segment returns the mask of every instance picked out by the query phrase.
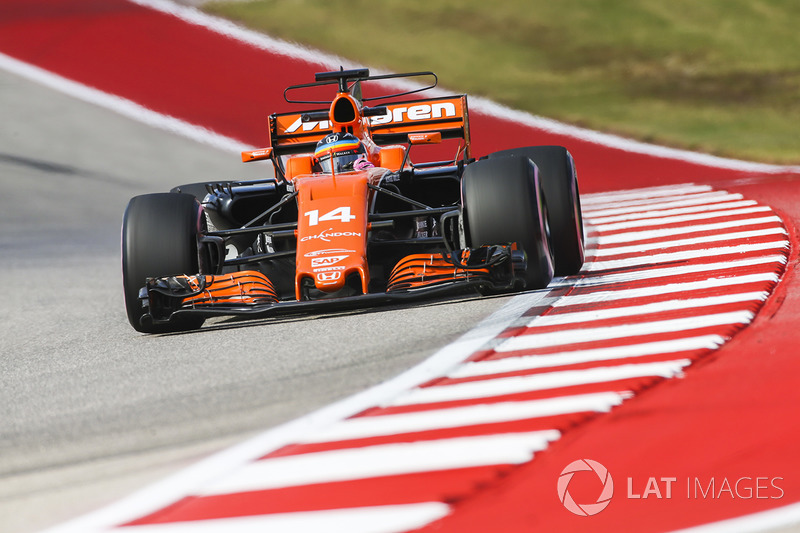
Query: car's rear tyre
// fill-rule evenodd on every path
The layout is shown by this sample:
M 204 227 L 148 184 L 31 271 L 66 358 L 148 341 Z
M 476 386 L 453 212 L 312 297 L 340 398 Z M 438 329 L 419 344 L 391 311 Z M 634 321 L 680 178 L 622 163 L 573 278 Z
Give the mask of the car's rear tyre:
M 474 248 L 485 245 L 496 245 L 516 242 L 526 252 L 527 268 L 524 277 L 526 289 L 537 289 L 547 287 L 553 276 L 553 260 L 549 245 L 546 213 L 536 167 L 529 159 L 520 157 L 508 157 L 478 161 L 467 166 L 462 177 L 462 196 L 464 229 L 467 246 Z
M 122 229 L 122 268 L 125 305 L 130 324 L 138 331 L 146 333 L 160 333 L 200 328 L 204 321 L 202 317 L 179 317 L 166 324 L 141 323 L 145 312 L 138 297 L 139 291 L 146 284 L 146 278 L 198 273 L 197 235 L 201 232 L 204 221 L 202 209 L 193 195 L 177 193 L 158 193 L 138 196 L 131 199 L 124 214 Z
M 489 155 L 490 159 L 505 157 L 526 157 L 532 160 L 539 170 L 539 177 L 546 201 L 552 248 L 554 259 L 555 274 L 560 276 L 573 275 L 579 273 L 584 261 L 584 249 L 583 226 L 577 177 L 573 158 L 566 148 L 559 146 L 532 146 L 501 151 Z

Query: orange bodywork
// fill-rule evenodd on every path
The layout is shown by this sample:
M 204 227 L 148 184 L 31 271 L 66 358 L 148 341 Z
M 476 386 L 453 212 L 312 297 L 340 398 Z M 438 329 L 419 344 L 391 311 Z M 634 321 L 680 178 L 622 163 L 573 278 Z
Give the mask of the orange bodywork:
M 242 162 L 269 161 L 274 172 L 254 180 L 230 179 L 175 187 L 170 194 L 142 196 L 132 200 L 122 222 L 123 278 L 127 316 L 136 330 L 149 333 L 197 328 L 210 316 L 237 315 L 253 318 L 303 310 L 346 309 L 395 301 L 409 301 L 454 290 L 515 288 L 523 285 L 518 274 L 526 267 L 524 254 L 514 254 L 506 244 L 463 250 L 470 242 L 463 204 L 465 190 L 461 182 L 466 166 L 473 163 L 466 94 L 425 98 L 414 96 L 437 87 L 438 77 L 431 71 L 369 76 L 369 69 L 342 69 L 315 73 L 315 82 L 289 86 L 283 93 L 287 104 L 302 104 L 304 110 L 269 115 L 269 144 L 264 148 L 249 148 L 241 152 Z M 389 92 L 371 87 L 362 93 L 362 84 L 375 81 L 380 88 L 395 85 L 387 79 L 427 77 L 427 82 Z M 173 223 L 178 226 L 163 238 L 188 238 L 189 249 L 181 242 L 171 250 L 160 243 L 159 228 Z M 322 97 L 321 87 L 336 86 L 335 98 Z M 139 248 L 154 244 L 159 247 L 138 260 Z M 151 217 L 158 223 L 134 227 Z M 150 270 L 168 275 L 148 276 Z M 163 264 L 158 255 L 167 251 Z
M 392 171 L 399 171 L 405 159 L 406 149 L 402 146 L 389 146 L 380 148 L 379 162 L 379 166 Z
M 350 275 L 358 274 L 362 293 L 367 294 L 370 276 L 367 260 L 367 246 L 369 206 L 373 195 L 370 186 L 377 186 L 386 171 L 399 171 L 406 161 L 406 147 L 401 144 L 437 144 L 444 138 L 461 140 L 463 153 L 468 156 L 470 145 L 467 103 L 464 95 L 386 104 L 384 114 L 365 117 L 362 102 L 347 92 L 338 92 L 327 112 L 273 114 L 270 118 L 271 156 L 282 163 L 280 167 L 284 179 L 290 183 L 297 194 L 298 215 L 295 278 L 295 296 L 300 301 L 310 279 L 317 290 L 331 294 L 344 288 Z M 311 155 L 317 143 L 327 135 L 338 132 L 351 133 L 361 141 L 374 168 L 363 171 L 334 174 L 315 173 Z M 450 279 L 468 276 L 463 270 L 431 259 L 427 266 L 417 261 L 398 278 L 414 272 L 413 286 L 429 284 L 433 278 L 426 274 L 431 268 L 449 272 Z M 245 152 L 242 157 L 248 161 L 261 159 L 264 151 Z M 419 268 L 427 271 L 417 275 Z
M 490 273 L 488 269 L 474 269 L 468 270 L 460 268 L 445 260 L 441 254 L 414 254 L 405 257 L 394 267 L 388 281 L 387 291 L 416 289 L 456 281 L 478 279 L 488 277 Z M 462 254 L 461 261 L 466 261 L 468 257 L 468 250 Z
M 271 159 L 273 154 L 272 147 L 268 148 L 264 148 L 255 150 L 247 151 L 243 151 L 241 154 L 243 162 L 266 160 Z
M 376 167 L 364 171 L 333 174 L 312 173 L 312 158 L 307 155 L 291 156 L 286 161 L 284 177 L 291 182 L 297 194 L 298 214 L 295 283 L 296 299 L 303 299 L 303 280 L 311 279 L 315 288 L 326 293 L 334 293 L 343 289 L 349 276 L 356 273 L 360 280 L 361 293 L 367 294 L 370 277 L 367 257 L 368 208 L 372 194 L 368 186 L 376 186 L 387 169 L 399 169 L 404 160 L 405 150 L 402 146 L 387 147 L 384 152 L 370 138 L 370 121 L 363 116 L 361 103 L 348 93 L 339 93 L 333 101 L 328 114 L 330 120 L 318 123 L 326 132 L 350 132 L 362 142 L 368 159 Z M 309 128 L 298 118 L 284 117 L 277 122 L 285 131 Z M 310 139 L 315 142 L 323 138 L 323 134 L 305 134 L 297 138 L 307 145 Z M 286 126 L 287 120 L 294 120 L 291 125 Z
M 424 99 L 386 104 L 386 114 L 368 118 L 361 116 L 361 105 L 349 94 L 339 93 L 331 106 L 328 120 L 302 121 L 303 113 L 299 112 L 270 115 L 270 143 L 276 154 L 310 152 L 319 140 L 335 131 L 349 131 L 361 139 L 367 138 L 378 145 L 389 145 L 407 142 L 408 134 L 439 132 L 442 139 L 463 139 L 465 156 L 471 158 L 467 100 L 465 95 Z M 341 115 L 344 105 L 338 102 L 345 98 L 357 107 L 356 118 Z M 350 119 L 337 122 L 335 113 L 339 110 L 340 118 Z
M 299 155 L 288 158 L 286 162 L 285 177 L 288 181 L 292 181 L 296 177 L 302 175 L 307 175 L 312 173 L 312 163 L 310 155 Z
M 384 169 L 371 169 L 367 171 L 342 173 L 334 175 L 307 175 L 294 178 L 294 184 L 298 194 L 298 219 L 295 286 L 297 299 L 301 299 L 301 283 L 304 278 L 311 278 L 316 288 L 325 292 L 334 292 L 343 288 L 348 275 L 356 273 L 360 276 L 362 292 L 366 294 L 370 278 L 366 255 L 368 206 L 370 197 L 369 184 L 376 185 Z
M 220 275 L 176 276 L 184 278 L 188 286 L 199 293 L 183 299 L 183 307 L 211 306 L 222 304 L 238 304 L 249 305 L 278 302 L 278 297 L 271 281 L 263 274 L 257 271 L 242 271 L 233 273 Z

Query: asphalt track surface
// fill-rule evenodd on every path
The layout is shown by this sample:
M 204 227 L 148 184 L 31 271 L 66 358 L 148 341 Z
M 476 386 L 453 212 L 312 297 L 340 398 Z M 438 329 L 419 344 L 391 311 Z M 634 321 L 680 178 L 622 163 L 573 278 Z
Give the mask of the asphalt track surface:
M 501 305 L 506 298 L 433 303 L 409 308 L 391 308 L 329 316 L 305 316 L 250 322 L 216 320 L 200 333 L 144 337 L 128 326 L 122 300 L 118 245 L 121 217 L 129 197 L 197 180 L 263 176 L 267 167 L 241 164 L 237 153 L 226 153 L 152 128 L 55 92 L 0 70 L 0 191 L 0 266 L 5 286 L 0 313 L 0 401 L 0 532 L 34 531 L 105 504 L 225 446 L 392 377 L 430 355 Z

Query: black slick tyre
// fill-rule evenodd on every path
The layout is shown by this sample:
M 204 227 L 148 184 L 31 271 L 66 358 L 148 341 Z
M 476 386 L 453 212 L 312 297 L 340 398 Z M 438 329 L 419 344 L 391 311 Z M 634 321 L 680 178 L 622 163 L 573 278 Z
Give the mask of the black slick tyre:
M 500 151 L 490 155 L 489 159 L 508 157 L 526 157 L 533 161 L 539 170 L 539 177 L 546 201 L 552 248 L 554 259 L 555 274 L 559 276 L 573 275 L 579 273 L 584 261 L 584 250 L 583 227 L 578 184 L 574 161 L 567 149 L 561 146 L 533 146 Z
M 553 277 L 553 262 L 548 240 L 548 233 L 545 209 L 536 167 L 528 158 L 508 157 L 493 159 L 481 160 L 467 166 L 462 177 L 462 195 L 463 215 L 467 245 L 474 248 L 486 245 L 516 243 L 526 252 L 527 268 L 524 277 L 526 289 L 538 289 L 546 287 Z
M 139 291 L 145 284 L 146 278 L 198 273 L 197 237 L 204 221 L 202 211 L 194 195 L 177 193 L 157 193 L 138 196 L 131 199 L 123 216 L 122 233 L 122 268 L 125 305 L 130 324 L 138 331 L 146 333 L 158 333 L 189 330 L 198 328 L 205 322 L 202 317 L 178 317 L 165 324 L 141 323 L 145 312 L 138 297 Z

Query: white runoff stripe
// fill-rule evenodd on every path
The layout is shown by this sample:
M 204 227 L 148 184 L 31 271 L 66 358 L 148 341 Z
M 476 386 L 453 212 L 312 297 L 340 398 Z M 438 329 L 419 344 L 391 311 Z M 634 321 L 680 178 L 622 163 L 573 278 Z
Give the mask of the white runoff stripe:
M 682 185 L 670 185 L 640 189 L 632 189 L 600 193 L 589 194 L 581 196 L 581 202 L 582 206 L 587 206 L 600 205 L 605 207 L 626 201 L 640 201 L 663 197 L 683 197 L 694 194 L 712 192 L 712 187 L 707 185 L 684 184 Z
M 745 324 L 750 322 L 754 315 L 749 311 L 736 311 L 732 312 L 668 320 L 647 322 L 595 328 L 571 329 L 542 333 L 525 334 L 507 338 L 495 347 L 495 351 L 504 352 L 558 346 L 605 340 L 624 339 L 655 334 L 680 332 L 716 326 L 721 326 L 733 324 Z
M 460 427 L 585 412 L 606 412 L 623 401 L 624 395 L 614 392 L 597 393 L 518 402 L 508 402 L 388 415 L 355 417 L 340 422 L 309 435 L 299 441 L 304 443 L 336 441 Z
M 772 255 L 741 260 L 703 264 L 692 264 L 676 267 L 653 268 L 612 274 L 607 274 L 596 277 L 585 277 L 578 280 L 577 286 L 584 287 L 661 278 L 676 277 L 691 274 L 697 274 L 711 272 L 729 273 L 737 269 L 773 264 L 786 264 L 787 258 L 783 255 Z M 551 287 L 568 286 L 574 286 L 573 282 L 562 280 L 552 282 Z
M 724 343 L 725 339 L 719 335 L 706 335 L 701 336 L 664 341 L 582 350 L 546 355 L 534 355 L 513 357 L 465 363 L 449 373 L 447 377 L 456 378 L 482 376 L 510 372 L 530 370 L 559 366 L 654 355 L 663 355 L 667 356 L 674 353 L 716 349 Z
M 583 210 L 585 217 L 591 219 L 606 217 L 644 214 L 657 209 L 670 209 L 695 206 L 706 206 L 711 207 L 720 206 L 725 203 L 743 199 L 742 194 L 731 194 L 724 191 L 713 192 L 688 196 L 676 196 L 672 198 L 662 198 L 640 202 L 627 202 L 613 203 L 614 207 L 600 206 L 593 210 L 587 209 Z
M 591 262 L 584 266 L 583 272 L 587 272 L 627 268 L 634 266 L 652 266 L 674 262 L 710 257 L 716 257 L 726 255 L 737 255 L 752 252 L 790 248 L 787 240 L 781 240 L 763 243 L 745 244 L 724 247 L 689 250 L 652 255 L 641 255 L 622 259 Z
M 591 220 L 592 225 L 599 231 L 615 231 L 623 229 L 627 229 L 675 224 L 717 218 L 723 218 L 749 214 L 768 212 L 773 212 L 768 206 L 755 206 L 735 209 L 729 209 L 698 213 L 678 215 L 670 215 L 662 217 L 632 220 L 612 223 L 600 223 L 594 220 Z
M 132 526 L 122 530 L 140 533 L 217 533 L 224 532 L 247 533 L 310 533 L 314 532 L 335 533 L 399 533 L 417 529 L 433 521 L 445 517 L 450 511 L 450 506 L 441 502 L 423 502 L 410 504 L 310 511 L 203 520 Z
M 590 218 L 644 212 L 655 209 L 662 209 L 709 204 L 743 199 L 742 194 L 731 194 L 724 191 L 714 191 L 710 192 L 690 195 L 678 195 L 669 197 L 653 198 L 625 201 L 615 201 L 599 204 L 594 207 L 584 207 L 584 197 L 581 197 L 583 214 L 585 218 Z
M 553 307 L 564 307 L 640 298 L 708 289 L 727 287 L 754 283 L 777 282 L 779 278 L 778 274 L 770 273 L 755 274 L 715 278 L 698 281 L 668 284 L 632 289 L 625 289 L 606 291 L 595 291 L 583 294 L 570 294 L 563 297 L 552 304 Z
M 651 207 L 640 212 L 621 214 L 613 216 L 602 216 L 594 215 L 590 218 L 592 225 L 597 226 L 618 222 L 648 219 L 657 219 L 663 217 L 669 217 L 696 213 L 719 212 L 736 209 L 751 207 L 759 205 L 756 201 L 750 200 L 733 201 L 726 197 L 728 201 L 717 203 L 704 203 L 689 207 L 684 207 L 667 209 Z
M 286 456 L 256 461 L 233 473 L 203 488 L 197 495 L 205 496 L 263 490 L 285 487 L 343 481 L 423 472 L 495 465 L 519 464 L 531 460 L 534 452 L 544 450 L 549 442 L 560 438 L 560 433 L 555 430 L 515 433 L 379 445 Z
M 765 291 L 736 294 L 730 294 L 701 298 L 686 298 L 633 306 L 615 307 L 586 311 L 579 311 L 549 315 L 537 316 L 528 323 L 527 327 L 538 327 L 573 324 L 583 324 L 600 320 L 625 317 L 633 317 L 647 314 L 660 313 L 679 310 L 691 310 L 703 307 L 717 306 L 734 303 L 751 302 L 764 302 L 770 294 Z
M 666 228 L 634 232 L 630 232 L 608 235 L 601 235 L 587 240 L 595 242 L 600 245 L 605 244 L 627 243 L 694 233 L 699 233 L 772 223 L 782 224 L 781 219 L 775 215 L 771 216 L 729 221 L 709 224 L 681 226 L 674 228 Z
M 643 377 L 655 377 L 670 378 L 679 374 L 683 368 L 692 362 L 688 359 L 671 361 L 633 364 L 556 372 L 482 380 L 449 385 L 434 386 L 415 389 L 398 398 L 392 405 L 406 405 L 486 398 L 511 394 L 538 391 L 564 387 L 591 384 Z
M 788 236 L 787 231 L 782 227 L 774 227 L 757 230 L 707 235 L 700 237 L 643 244 L 628 246 L 622 246 L 613 248 L 609 247 L 587 250 L 586 257 L 598 257 L 640 253 L 669 248 L 685 247 L 716 242 L 731 242 L 736 240 L 740 240 L 777 235 Z

